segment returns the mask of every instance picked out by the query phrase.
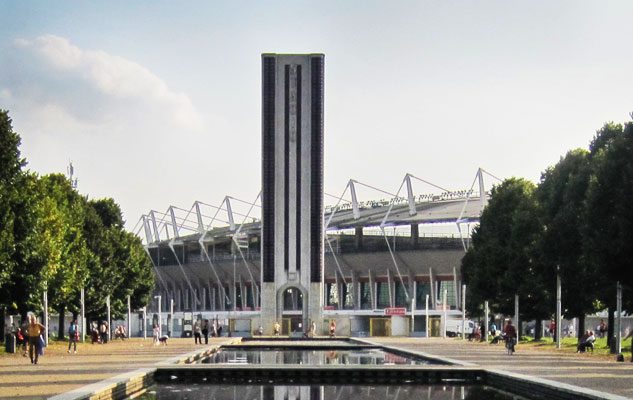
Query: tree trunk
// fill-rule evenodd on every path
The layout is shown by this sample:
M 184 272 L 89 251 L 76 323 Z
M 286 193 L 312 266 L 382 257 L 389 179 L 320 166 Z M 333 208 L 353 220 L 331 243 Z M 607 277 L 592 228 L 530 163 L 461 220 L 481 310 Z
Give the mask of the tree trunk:
M 59 317 L 58 332 L 57 337 L 58 335 L 58 339 L 63 339 L 65 335 L 65 325 L 64 327 L 65 321 L 65 306 L 61 305 L 58 311 L 59 313 Z
M 583 335 L 585 331 L 585 315 L 583 312 L 578 318 L 578 324 L 577 337 L 580 341 L 580 339 Z
M 536 341 L 540 341 L 542 338 L 542 320 L 539 318 L 537 318 L 535 322 L 535 326 L 534 339 Z
M 5 321 L 7 313 L 6 308 L 7 307 L 2 307 L 2 316 L 0 319 L 0 341 L 3 342 L 5 341 L 5 337 L 4 339 L 5 333 Z
M 612 344 L 614 334 L 615 316 L 615 312 L 613 308 L 609 308 L 608 311 L 608 324 L 607 343 L 610 349 L 616 350 L 615 349 L 615 348 Z M 610 350 L 611 354 L 615 354 L 615 351 L 611 351 Z

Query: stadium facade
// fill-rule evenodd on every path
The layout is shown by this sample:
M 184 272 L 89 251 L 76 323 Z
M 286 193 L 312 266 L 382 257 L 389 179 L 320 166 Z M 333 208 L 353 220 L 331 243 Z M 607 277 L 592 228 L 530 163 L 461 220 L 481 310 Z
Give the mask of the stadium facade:
M 397 192 L 392 194 L 351 179 L 341 196 L 333 196 L 337 204 L 323 209 L 323 120 L 324 58 L 322 54 L 294 55 L 262 54 L 262 192 L 253 203 L 227 196 L 218 207 L 197 200 L 188 210 L 172 206 L 164 213 L 152 210 L 142 217 L 138 233 L 144 230 L 144 243 L 153 263 L 156 277 L 155 300 L 150 307 L 154 319 L 173 335 L 189 334 L 192 318 L 215 320 L 236 335 L 271 334 L 274 321 L 281 322 L 283 334 L 301 335 L 316 325 L 316 335 L 325 334 L 330 320 L 336 321 L 338 335 L 440 335 L 446 319 L 460 315 L 461 279 L 459 271 L 470 229 L 478 220 L 487 198 L 483 185 L 484 171 L 480 169 L 470 190 L 450 191 L 409 174 L 405 175 Z M 425 235 L 427 226 L 449 224 L 458 228 L 460 235 Z M 390 195 L 388 199 L 359 201 L 358 191 L 360 187 Z M 414 194 L 414 183 L 433 187 L 437 194 Z

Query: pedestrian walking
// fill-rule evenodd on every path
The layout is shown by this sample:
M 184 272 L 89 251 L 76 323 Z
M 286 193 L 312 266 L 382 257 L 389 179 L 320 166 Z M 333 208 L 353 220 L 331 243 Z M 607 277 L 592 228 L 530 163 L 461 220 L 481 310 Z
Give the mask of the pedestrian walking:
M 31 314 L 30 316 L 28 328 L 27 328 L 29 340 L 29 355 L 32 364 L 37 364 L 39 356 L 43 349 L 41 347 L 41 334 L 45 332 L 45 327 L 37 321 L 35 315 Z
M 209 332 L 209 320 L 205 318 L 202 324 L 202 331 L 201 329 L 202 334 L 204 337 L 205 344 L 208 344 Z
M 202 344 L 201 337 L 201 325 L 200 320 L 196 320 L 194 324 L 194 340 L 195 344 Z
M 77 353 L 77 344 L 79 336 L 79 332 L 78 328 L 77 321 L 78 320 L 74 319 L 73 320 L 70 324 L 68 329 L 69 339 L 67 353 L 70 353 L 71 349 L 71 346 L 74 346 L 73 351 L 75 353 Z
M 100 335 L 101 339 L 101 343 L 103 344 L 107 343 L 108 338 L 107 331 L 107 323 L 106 321 L 102 321 L 99 328 Z
M 506 342 L 506 346 L 508 354 L 512 355 L 515 351 L 515 346 L 517 342 L 517 332 L 515 327 L 512 323 L 512 319 L 509 319 L 504 329 L 504 334 Z

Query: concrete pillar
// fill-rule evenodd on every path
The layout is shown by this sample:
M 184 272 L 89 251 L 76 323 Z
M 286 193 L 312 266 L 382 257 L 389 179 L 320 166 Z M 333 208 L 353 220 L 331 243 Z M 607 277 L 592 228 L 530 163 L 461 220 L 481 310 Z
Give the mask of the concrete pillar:
M 392 274 L 391 270 L 388 270 L 387 276 L 388 280 L 389 305 L 390 307 L 394 307 L 395 301 L 395 283 Z
M 411 224 L 411 244 L 413 249 L 417 249 L 418 248 L 419 240 L 419 225 L 417 224 Z
M 408 285 L 407 283 L 408 288 L 407 289 L 409 293 L 409 302 L 408 300 L 409 306 L 412 306 L 410 305 L 411 299 L 415 299 L 415 279 L 414 275 L 412 271 L 409 271 L 407 275 L 408 277 Z
M 362 250 L 363 248 L 363 228 L 362 226 L 360 227 L 356 227 L 355 230 L 355 246 L 356 250 Z
M 335 283 L 337 290 L 338 298 L 337 309 L 340 310 L 343 308 L 342 305 L 342 301 L 341 282 L 340 284 L 341 278 L 339 272 L 335 272 Z
M 241 276 L 239 278 L 240 296 L 241 296 L 240 300 L 240 305 L 243 311 L 246 306 L 247 306 L 247 294 L 246 292 L 244 283 Z
M 431 305 L 430 303 L 431 308 L 435 309 L 436 307 L 436 301 L 435 286 L 435 282 L 433 274 L 433 269 L 429 267 L 429 281 L 430 291 Z
M 371 308 L 373 309 L 377 309 L 376 285 L 373 275 L 372 271 L 370 269 L 368 272 L 369 282 L 371 301 Z
M 358 274 L 354 271 L 352 271 L 352 289 L 353 309 L 356 310 L 360 309 L 360 286 L 358 280 Z

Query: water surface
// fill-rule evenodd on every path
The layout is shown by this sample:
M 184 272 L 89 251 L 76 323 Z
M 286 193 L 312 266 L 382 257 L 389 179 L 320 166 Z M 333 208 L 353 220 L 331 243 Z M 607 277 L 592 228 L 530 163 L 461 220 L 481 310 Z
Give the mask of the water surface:
M 439 364 L 439 362 L 418 357 L 405 356 L 376 348 L 341 348 L 337 349 L 327 348 L 282 348 L 256 347 L 251 346 L 247 347 L 239 347 L 221 348 L 214 354 L 200 361 L 204 364 L 246 364 L 269 365 L 378 365 L 420 365 Z
M 366 385 L 332 386 L 248 385 L 162 384 L 150 388 L 140 399 L 149 400 L 157 399 L 172 400 L 199 399 L 228 400 L 313 400 L 317 399 L 336 400 L 471 400 L 526 400 L 525 398 L 505 393 L 487 386 L 469 385 L 400 385 L 378 386 Z

